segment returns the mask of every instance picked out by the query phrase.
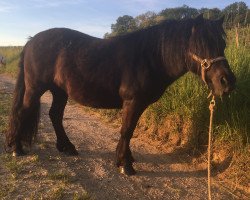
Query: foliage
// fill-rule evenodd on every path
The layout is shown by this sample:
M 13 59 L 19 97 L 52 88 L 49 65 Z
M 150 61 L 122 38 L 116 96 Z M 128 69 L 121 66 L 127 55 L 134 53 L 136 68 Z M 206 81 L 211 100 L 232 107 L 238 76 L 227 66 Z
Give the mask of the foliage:
M 136 27 L 135 21 L 133 17 L 128 15 L 124 15 L 124 16 L 118 18 L 116 22 L 116 24 L 112 24 L 111 27 L 112 32 L 115 32 L 120 35 L 121 34 L 123 34 L 131 31 L 135 29 Z
M 199 12 L 204 14 L 204 17 L 208 19 L 217 19 L 221 17 L 221 10 L 217 8 L 207 9 L 209 8 L 201 8 Z
M 225 22 L 227 26 L 232 27 L 239 24 L 241 25 L 245 25 L 250 23 L 249 11 L 248 7 L 247 7 L 246 3 L 242 2 L 236 2 L 232 4 L 231 4 L 223 9 L 222 12 L 222 14 L 226 16 L 226 20 Z
M 149 26 L 155 25 L 157 22 L 156 17 L 157 19 L 157 14 L 153 12 L 147 11 L 149 12 L 147 12 L 136 17 L 135 18 L 136 27 L 140 28 L 139 29 L 148 27 Z
M 199 14 L 199 11 L 197 9 L 189 7 L 185 5 L 181 6 L 183 7 L 171 8 L 169 8 L 165 9 L 160 12 L 160 15 L 164 16 L 167 19 L 178 19 L 193 18 Z
M 107 38 L 126 33 L 157 24 L 164 19 L 175 19 L 194 18 L 199 14 L 203 13 L 205 18 L 213 19 L 217 19 L 223 16 L 225 17 L 224 25 L 228 28 L 231 28 L 239 25 L 242 26 L 247 26 L 250 22 L 250 12 L 245 2 L 236 2 L 232 4 L 221 10 L 218 8 L 204 8 L 198 9 L 190 7 L 184 5 L 181 7 L 172 8 L 168 8 L 164 9 L 157 14 L 157 13 L 149 11 L 143 14 L 139 15 L 134 18 L 131 16 L 125 15 L 117 19 L 115 24 L 111 24 L 111 33 L 106 33 L 103 38 Z

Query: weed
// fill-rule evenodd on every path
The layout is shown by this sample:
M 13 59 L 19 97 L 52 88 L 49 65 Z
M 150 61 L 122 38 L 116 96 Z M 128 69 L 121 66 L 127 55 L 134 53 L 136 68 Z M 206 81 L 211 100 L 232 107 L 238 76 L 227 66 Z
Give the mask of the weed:
M 75 193 L 73 197 L 73 200 L 94 200 L 94 198 L 86 192 L 85 192 L 81 194 Z
M 63 199 L 64 194 L 65 186 L 61 185 L 63 186 L 60 186 L 56 188 L 51 191 L 50 191 L 49 195 L 49 199 L 52 200 L 59 200 Z
M 8 120 L 8 116 L 11 104 L 11 96 L 10 94 L 6 94 L 4 91 L 0 90 L 0 133 L 2 133 L 6 131 L 7 129 Z
M 12 176 L 15 180 L 21 172 L 23 168 L 23 165 L 16 160 L 17 159 L 8 154 L 4 154 L 0 156 L 0 161 L 2 160 L 3 162 L 2 163 L 4 164 L 5 168 L 9 170 L 12 175 Z
M 10 181 L 9 180 L 7 184 L 5 179 L 5 183 L 1 182 L 0 183 L 0 199 L 4 199 L 4 197 L 6 197 L 13 189 L 14 191 L 14 183 L 13 183 Z
M 71 177 L 67 172 L 63 171 L 58 171 L 60 172 L 50 172 L 48 175 L 49 179 L 53 180 L 56 181 L 54 180 L 60 181 L 64 181 L 62 182 L 66 183 L 70 181 L 70 177 Z

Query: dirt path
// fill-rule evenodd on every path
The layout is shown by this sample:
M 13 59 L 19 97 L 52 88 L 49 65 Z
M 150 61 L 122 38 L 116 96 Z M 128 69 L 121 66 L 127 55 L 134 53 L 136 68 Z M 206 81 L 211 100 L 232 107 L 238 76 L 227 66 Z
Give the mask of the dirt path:
M 48 112 L 51 102 L 51 97 L 50 93 L 46 93 L 42 98 L 42 104 L 41 121 L 39 131 L 38 138 L 28 156 L 20 158 L 15 158 L 21 168 L 9 184 L 14 188 L 6 194 L 6 199 L 16 199 L 33 198 L 50 199 L 58 197 L 58 199 L 72 199 L 77 197 L 98 199 L 127 199 L 190 199 L 194 200 L 202 199 L 206 199 L 207 193 L 206 171 L 204 167 L 197 168 L 186 162 L 179 156 L 166 153 L 158 142 L 153 142 L 143 136 L 139 135 L 132 139 L 131 149 L 137 162 L 134 165 L 138 175 L 129 177 L 119 174 L 117 170 L 114 166 L 115 150 L 119 137 L 119 129 L 109 125 L 102 120 L 95 114 L 84 111 L 81 106 L 74 104 L 68 104 L 65 111 L 64 120 L 64 127 L 71 141 L 76 147 L 79 153 L 78 157 L 68 157 L 58 152 L 55 147 L 55 134 L 48 116 Z M 213 185 L 212 189 L 213 199 L 234 199 L 237 197 L 219 187 Z M 0 86 L 2 90 L 9 91 L 13 90 L 13 80 L 5 76 L 0 76 Z M 0 176 L 2 184 L 6 186 L 3 182 L 10 179 L 7 175 L 6 169 L 0 166 Z M 1 153 L 3 154 L 3 149 L 0 149 Z

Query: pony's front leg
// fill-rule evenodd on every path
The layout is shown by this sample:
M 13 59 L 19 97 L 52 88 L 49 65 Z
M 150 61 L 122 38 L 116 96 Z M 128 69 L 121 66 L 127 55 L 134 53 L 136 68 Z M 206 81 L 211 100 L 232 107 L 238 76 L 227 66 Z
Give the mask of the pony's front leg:
M 133 134 L 135 128 L 139 118 L 145 108 L 145 106 L 144 106 L 134 99 L 130 100 L 128 100 L 124 101 L 123 106 L 123 113 L 122 122 L 121 135 L 116 151 L 116 163 L 118 168 L 119 166 L 121 173 L 128 175 L 132 175 L 136 173 L 132 165 L 134 160 L 131 153 L 129 145 L 130 143 L 130 139 L 132 138 Z

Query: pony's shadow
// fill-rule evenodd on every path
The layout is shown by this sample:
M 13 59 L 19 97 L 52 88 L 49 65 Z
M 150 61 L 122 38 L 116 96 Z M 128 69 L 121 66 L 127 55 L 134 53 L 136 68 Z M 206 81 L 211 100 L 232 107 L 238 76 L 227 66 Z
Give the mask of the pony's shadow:
M 187 154 L 185 155 L 180 155 L 180 157 L 176 156 L 177 152 L 166 154 L 142 154 L 138 152 L 134 152 L 133 154 L 135 158 L 136 162 L 134 165 L 137 172 L 136 176 L 147 177 L 188 177 L 186 178 L 193 177 L 204 177 L 208 174 L 206 169 L 195 169 L 187 171 L 178 170 L 174 171 L 168 167 L 172 164 L 185 164 L 189 163 L 192 157 Z M 108 167 L 112 172 L 118 174 L 117 169 L 115 165 L 115 151 L 89 150 L 88 145 L 84 144 L 86 146 L 80 145 L 78 146 L 82 146 L 77 157 L 72 156 L 68 156 L 58 152 L 55 147 L 54 141 L 47 141 L 46 149 L 39 149 L 39 157 L 42 162 L 47 160 L 48 154 L 48 150 L 53 155 L 58 154 L 65 163 L 70 166 L 72 159 L 77 158 L 78 162 L 75 164 L 80 166 L 89 161 L 90 159 L 93 160 L 103 159 L 107 161 L 108 164 L 112 163 L 112 167 Z M 212 166 L 212 177 L 222 172 L 228 168 L 231 162 L 232 158 L 231 156 L 223 162 L 216 164 Z M 155 166 L 155 170 L 148 169 L 140 166 L 145 166 L 147 165 Z M 159 165 L 165 165 L 167 169 L 157 171 Z M 77 174 L 81 174 L 81 171 L 77 170 L 77 166 L 71 169 Z M 185 152 L 185 149 L 180 149 L 179 152 Z M 47 149 L 51 147 L 51 150 Z
M 170 177 L 184 177 L 188 178 L 193 177 L 199 178 L 208 176 L 207 175 L 207 168 L 203 169 L 195 169 L 187 171 L 185 170 L 176 170 L 174 171 L 170 169 L 169 170 L 167 166 L 166 170 L 157 171 L 157 170 L 152 171 L 143 169 L 137 170 L 138 172 L 137 176 L 156 177 L 161 177 L 165 176 Z M 225 171 L 230 165 L 232 161 L 232 157 L 229 157 L 220 163 L 212 164 L 212 167 L 211 176 L 215 176 Z M 147 157 L 152 158 L 152 157 L 156 160 L 159 158 L 161 158 L 161 155 L 144 155 L 144 158 L 146 157 L 147 158 L 138 161 L 140 163 L 143 165 L 144 163 L 147 164 L 149 163 Z M 175 161 L 171 160 L 167 162 L 167 165 L 175 164 L 177 163 L 181 163 L 185 164 L 187 162 L 183 161 L 179 162 L 179 159 L 178 161 L 174 160 Z M 155 162 L 154 164 L 158 165 L 159 164 L 164 164 L 164 163 L 160 161 L 161 162 Z

